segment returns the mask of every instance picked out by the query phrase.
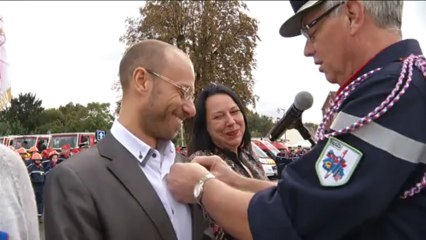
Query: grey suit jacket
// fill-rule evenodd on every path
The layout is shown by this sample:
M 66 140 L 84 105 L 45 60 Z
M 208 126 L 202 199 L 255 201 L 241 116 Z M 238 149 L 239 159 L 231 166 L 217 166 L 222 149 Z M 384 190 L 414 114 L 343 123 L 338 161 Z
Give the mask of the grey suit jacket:
M 158 196 L 149 181 L 140 169 L 138 161 L 109 133 L 97 146 L 86 150 L 62 163 L 50 172 L 47 178 L 44 192 L 45 208 L 45 228 L 46 240 L 127 240 L 140 239 L 155 240 L 159 239 L 166 240 L 176 240 L 177 238 L 170 220 Z M 193 227 L 193 240 L 204 239 L 203 231 L 207 228 L 198 205 L 191 206 Z

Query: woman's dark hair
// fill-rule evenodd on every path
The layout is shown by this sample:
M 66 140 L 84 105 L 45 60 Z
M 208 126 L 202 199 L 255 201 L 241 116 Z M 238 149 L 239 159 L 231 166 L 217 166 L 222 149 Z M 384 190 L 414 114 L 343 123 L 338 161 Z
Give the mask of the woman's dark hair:
M 214 151 L 217 146 L 213 142 L 207 130 L 206 117 L 206 102 L 208 98 L 214 95 L 219 94 L 225 94 L 231 97 L 236 104 L 240 110 L 243 116 L 245 125 L 245 130 L 240 147 L 252 154 L 251 141 L 251 137 L 248 128 L 247 118 L 245 113 L 245 109 L 239 97 L 231 89 L 227 87 L 222 85 L 215 84 L 207 86 L 202 92 L 200 92 L 195 102 L 196 114 L 193 120 L 193 126 L 191 140 L 188 151 L 189 155 L 197 151 L 204 150 Z

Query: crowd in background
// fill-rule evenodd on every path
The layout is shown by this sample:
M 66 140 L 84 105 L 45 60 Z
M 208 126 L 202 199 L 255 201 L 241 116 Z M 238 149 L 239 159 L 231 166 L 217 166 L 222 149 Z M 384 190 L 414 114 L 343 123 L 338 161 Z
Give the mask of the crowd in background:
M 312 149 L 309 147 L 296 146 L 298 147 L 288 147 L 288 149 L 280 149 L 280 154 L 279 152 L 278 156 L 294 160 L 296 160 L 298 159 Z
M 73 155 L 78 153 L 84 148 L 71 148 L 69 144 L 64 144 L 61 149 L 56 150 L 52 148 L 46 148 L 40 151 L 37 147 L 34 146 L 27 149 L 23 147 L 16 149 L 12 146 L 9 146 L 9 148 L 19 154 L 22 160 L 27 168 L 30 179 L 34 190 L 37 206 L 37 210 L 39 221 L 42 221 L 44 205 L 43 207 L 43 194 L 44 184 L 49 172 L 59 164 L 69 158 Z

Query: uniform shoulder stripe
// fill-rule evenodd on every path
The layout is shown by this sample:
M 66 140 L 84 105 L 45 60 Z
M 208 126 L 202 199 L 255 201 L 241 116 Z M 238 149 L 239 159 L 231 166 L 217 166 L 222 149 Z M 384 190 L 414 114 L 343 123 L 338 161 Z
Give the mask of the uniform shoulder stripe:
M 375 122 L 372 122 L 350 133 L 359 138 L 377 148 L 387 152 L 397 158 L 413 163 L 426 163 L 426 144 L 415 140 L 401 134 L 391 129 L 385 127 Z M 336 117 L 331 126 L 331 129 L 338 130 L 346 127 L 359 120 L 359 117 L 343 112 L 339 112 Z

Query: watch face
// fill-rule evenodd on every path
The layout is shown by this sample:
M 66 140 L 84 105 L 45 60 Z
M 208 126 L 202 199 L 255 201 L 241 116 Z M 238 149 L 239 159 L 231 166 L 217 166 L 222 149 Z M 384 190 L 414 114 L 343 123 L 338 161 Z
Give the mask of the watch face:
M 194 189 L 194 197 L 197 198 L 200 196 L 202 188 L 201 184 L 197 184 Z

